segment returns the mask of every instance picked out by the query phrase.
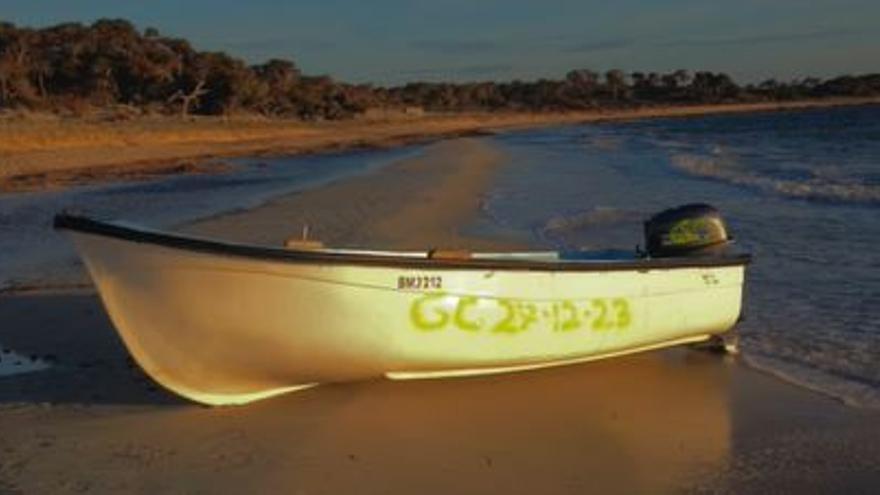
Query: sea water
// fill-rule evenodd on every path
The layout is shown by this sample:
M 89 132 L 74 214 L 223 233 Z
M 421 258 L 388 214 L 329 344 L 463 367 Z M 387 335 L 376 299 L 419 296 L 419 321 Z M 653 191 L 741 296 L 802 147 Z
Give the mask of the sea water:
M 85 214 L 101 219 L 114 219 L 167 229 L 192 221 L 228 212 L 251 208 L 278 196 L 324 184 L 340 178 L 366 173 L 417 153 L 418 147 L 405 147 L 400 149 L 332 153 L 308 156 L 243 158 L 226 160 L 232 166 L 219 173 L 167 176 L 147 181 L 104 183 L 61 190 L 0 195 L 0 291 L 28 287 L 87 284 L 88 280 L 68 238 L 51 229 L 54 214 L 63 211 Z M 284 236 L 279 233 L 279 246 Z
M 856 404 L 880 407 L 880 106 L 774 113 L 731 115 L 595 124 L 519 132 L 492 138 L 505 150 L 510 162 L 489 194 L 485 207 L 490 225 L 527 234 L 537 246 L 632 249 L 642 242 L 642 220 L 667 207 L 693 202 L 707 202 L 721 209 L 738 243 L 755 257 L 748 270 L 744 311 L 746 318 L 740 325 L 742 354 L 747 363 Z

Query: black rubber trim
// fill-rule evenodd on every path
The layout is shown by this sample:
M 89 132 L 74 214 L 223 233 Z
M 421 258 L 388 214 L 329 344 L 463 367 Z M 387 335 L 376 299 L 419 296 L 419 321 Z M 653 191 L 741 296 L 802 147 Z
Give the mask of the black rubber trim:
M 709 256 L 688 257 L 650 258 L 628 261 L 594 261 L 580 262 L 574 261 L 544 262 L 523 260 L 471 259 L 456 260 L 343 254 L 318 252 L 229 243 L 183 236 L 135 228 L 115 223 L 99 221 L 84 216 L 61 213 L 54 217 L 54 228 L 79 232 L 134 242 L 205 253 L 243 257 L 253 259 L 302 263 L 356 265 L 421 269 L 465 269 L 553 271 L 610 271 L 663 269 L 685 267 L 714 267 L 747 265 L 751 260 L 751 255 L 744 253 L 728 253 Z

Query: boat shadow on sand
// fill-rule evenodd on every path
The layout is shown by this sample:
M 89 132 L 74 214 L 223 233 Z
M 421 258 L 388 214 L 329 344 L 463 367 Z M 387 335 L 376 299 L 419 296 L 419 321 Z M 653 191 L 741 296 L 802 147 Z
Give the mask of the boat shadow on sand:
M 177 405 L 188 403 L 163 389 L 149 378 L 130 357 L 103 309 L 97 295 L 89 290 L 64 292 L 29 292 L 0 295 L 0 359 L 6 356 L 5 373 L 0 373 L 0 404 L 43 403 Z M 16 372 L 16 364 L 9 359 L 14 354 L 21 362 L 22 372 Z M 45 369 L 29 371 L 33 362 L 41 363 Z

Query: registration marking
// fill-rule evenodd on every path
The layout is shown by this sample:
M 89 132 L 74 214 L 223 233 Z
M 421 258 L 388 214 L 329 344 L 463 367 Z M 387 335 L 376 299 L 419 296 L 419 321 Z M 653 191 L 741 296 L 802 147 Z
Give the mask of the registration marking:
M 621 297 L 584 299 L 580 300 L 533 301 L 511 298 L 496 298 L 452 295 L 444 292 L 432 292 L 418 297 L 410 304 L 409 317 L 412 325 L 417 331 L 430 332 L 455 330 L 471 333 L 485 333 L 514 335 L 538 329 L 545 329 L 552 332 L 566 332 L 589 331 L 598 332 L 627 330 L 634 323 L 630 299 Z

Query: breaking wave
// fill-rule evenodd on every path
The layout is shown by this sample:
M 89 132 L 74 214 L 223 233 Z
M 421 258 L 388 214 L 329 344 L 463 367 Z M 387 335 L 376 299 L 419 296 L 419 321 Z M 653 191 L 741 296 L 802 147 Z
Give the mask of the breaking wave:
M 735 159 L 722 153 L 717 153 L 713 156 L 689 154 L 677 154 L 672 156 L 670 162 L 675 169 L 693 176 L 721 181 L 726 183 L 754 188 L 792 198 L 815 201 L 872 204 L 880 204 L 880 185 L 860 183 L 857 179 L 837 176 L 836 174 L 813 169 L 803 171 L 803 177 L 791 178 L 775 177 L 751 170 L 747 170 L 737 163 Z

